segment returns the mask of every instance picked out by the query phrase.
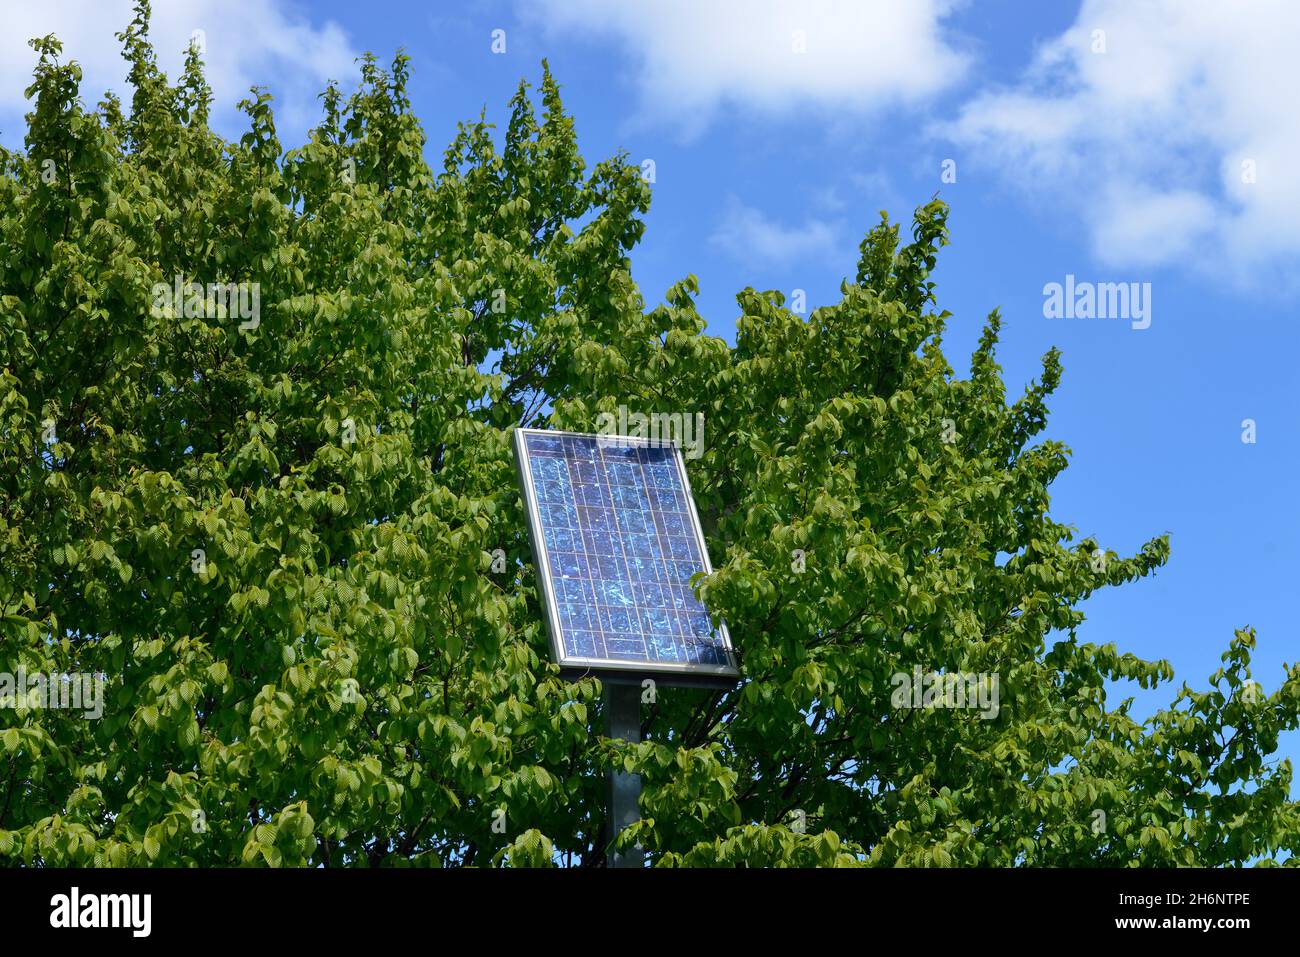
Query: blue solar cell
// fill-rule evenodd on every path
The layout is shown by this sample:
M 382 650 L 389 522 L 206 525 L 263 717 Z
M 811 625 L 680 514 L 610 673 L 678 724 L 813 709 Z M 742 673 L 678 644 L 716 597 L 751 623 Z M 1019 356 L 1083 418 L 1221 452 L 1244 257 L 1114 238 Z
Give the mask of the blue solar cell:
M 617 446 L 594 435 L 520 429 L 516 445 L 548 619 L 559 663 L 572 667 L 726 676 L 737 674 L 726 629 L 714 627 L 688 583 L 694 574 L 710 569 L 690 498 L 680 451 L 626 439 Z

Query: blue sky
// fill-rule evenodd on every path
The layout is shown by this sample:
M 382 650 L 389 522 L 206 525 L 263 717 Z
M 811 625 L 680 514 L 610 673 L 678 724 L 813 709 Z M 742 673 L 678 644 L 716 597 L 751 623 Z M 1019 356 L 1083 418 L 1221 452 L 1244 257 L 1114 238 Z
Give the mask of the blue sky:
M 541 58 L 550 59 L 590 163 L 621 149 L 655 164 L 654 202 L 633 270 L 650 305 L 688 271 L 701 277 L 700 307 L 714 334 L 734 338 L 735 293 L 746 286 L 806 291 L 810 309 L 833 301 L 855 262 L 857 244 L 883 208 L 899 219 L 936 192 L 952 204 L 952 241 L 937 272 L 939 304 L 953 313 L 945 351 L 961 372 L 987 312 L 998 306 L 1005 319 L 1001 359 L 1012 395 L 1036 374 L 1041 354 L 1060 346 L 1066 371 L 1047 433 L 1073 447 L 1073 465 L 1054 488 L 1053 515 L 1126 555 L 1155 533 L 1172 533 L 1172 559 L 1154 578 L 1100 594 L 1087 603 L 1083 638 L 1173 662 L 1179 680 L 1202 686 L 1236 626 L 1257 627 L 1256 677 L 1271 691 L 1297 648 L 1293 609 L 1300 558 L 1300 517 L 1295 498 L 1300 412 L 1291 374 L 1300 339 L 1295 268 L 1300 261 L 1300 126 L 1293 121 L 1300 62 L 1287 45 L 1300 31 L 1300 7 L 1282 2 L 1144 4 L 1114 0 L 1073 3 L 993 2 L 601 3 L 590 0 L 464 3 L 165 0 L 155 3 L 155 37 L 164 66 L 177 64 L 192 30 L 203 29 L 223 133 L 241 129 L 232 107 L 251 82 L 268 85 L 278 100 L 282 142 L 295 146 L 315 115 L 314 95 L 328 78 L 354 82 L 354 56 L 371 49 L 385 59 L 402 46 L 414 57 L 413 101 L 436 159 L 460 121 L 486 110 L 501 125 L 518 79 L 539 80 Z M 0 143 L 19 146 L 31 58 L 21 38 L 54 30 L 86 71 L 88 95 L 126 85 L 113 34 L 130 19 L 128 2 L 51 2 L 8 14 L 0 51 Z M 1044 286 L 1070 274 L 1081 281 L 1151 283 L 1151 325 L 1140 330 L 1123 320 L 1044 318 Z M 505 30 L 506 53 L 492 53 L 492 31 Z M 1256 422 L 1257 442 L 1243 443 L 1243 419 Z M 940 181 L 945 160 L 956 162 L 956 183 Z M 1173 696 L 1164 689 L 1139 701 L 1160 704 Z M 1283 740 L 1283 754 L 1297 755 L 1294 734 Z

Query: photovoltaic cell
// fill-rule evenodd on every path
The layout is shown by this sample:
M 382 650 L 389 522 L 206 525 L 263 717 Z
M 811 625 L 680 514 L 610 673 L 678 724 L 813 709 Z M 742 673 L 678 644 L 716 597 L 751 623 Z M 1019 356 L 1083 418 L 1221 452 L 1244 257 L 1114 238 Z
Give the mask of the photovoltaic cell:
M 710 569 L 679 448 L 651 446 L 642 440 L 620 438 L 614 445 L 609 437 L 543 430 L 516 430 L 516 448 L 540 581 L 558 662 L 567 667 L 725 676 L 737 675 L 726 628 L 715 628 L 689 585 L 692 574 Z

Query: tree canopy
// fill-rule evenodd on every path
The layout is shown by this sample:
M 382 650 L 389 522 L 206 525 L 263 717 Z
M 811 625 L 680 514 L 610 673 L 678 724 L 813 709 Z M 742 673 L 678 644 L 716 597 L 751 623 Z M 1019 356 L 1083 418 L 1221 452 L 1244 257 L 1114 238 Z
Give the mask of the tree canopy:
M 611 836 L 604 829 L 604 774 L 615 766 L 643 776 L 642 821 L 617 839 L 642 843 L 654 865 L 1218 865 L 1289 861 L 1300 843 L 1289 761 L 1275 759 L 1279 735 L 1300 721 L 1300 668 L 1269 692 L 1249 678 L 1253 631 L 1238 631 L 1203 691 L 1182 685 L 1168 707 L 1141 721 L 1106 693 L 1107 682 L 1171 683 L 1171 667 L 1084 639 L 1082 600 L 1155 571 L 1169 556 L 1164 537 L 1124 558 L 1050 516 L 1049 486 L 1068 464 L 1068 447 L 1043 435 L 1062 364 L 1053 350 L 1025 394 L 1009 402 L 995 355 L 1002 319 L 990 314 L 965 378 L 946 360 L 932 271 L 947 236 L 947 207 L 937 199 L 918 208 L 909 236 L 881 217 L 837 303 L 802 316 L 776 291 L 741 291 L 735 345 L 706 334 L 690 275 L 649 308 L 629 273 L 652 189 L 624 154 L 588 167 L 549 69 L 535 91 L 521 82 L 502 137 L 484 117 L 463 124 L 435 168 L 407 96 L 408 57 L 364 58 L 354 94 L 330 85 L 308 143 L 285 150 L 265 90 L 242 102 L 248 131 L 231 143 L 209 128 L 211 96 L 196 49 L 174 83 L 157 68 L 144 1 L 121 39 L 133 96 L 88 108 L 56 37 L 39 38 L 24 151 L 0 151 L 0 671 L 104 675 L 102 717 L 15 700 L 0 710 L 0 862 L 35 865 L 603 865 Z M 550 660 L 509 438 L 520 424 L 588 431 L 617 408 L 705 414 L 705 454 L 687 465 L 716 571 L 697 585 L 710 612 L 729 623 L 744 675 L 732 690 L 664 689 L 644 711 L 642 743 L 605 739 L 599 680 L 564 681 Z M 916 672 L 997 676 L 998 711 L 897 706 L 894 682 Z M 211 284 L 254 288 L 250 302 L 208 293 Z

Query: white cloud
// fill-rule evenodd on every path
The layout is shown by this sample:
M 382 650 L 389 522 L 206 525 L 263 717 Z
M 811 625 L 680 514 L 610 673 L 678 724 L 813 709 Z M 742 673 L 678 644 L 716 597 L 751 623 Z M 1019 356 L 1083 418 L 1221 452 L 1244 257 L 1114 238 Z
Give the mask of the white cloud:
M 1079 217 L 1097 258 L 1110 265 L 1182 265 L 1253 285 L 1300 253 L 1300 180 L 1295 171 L 1300 148 L 1300 123 L 1294 122 L 1294 98 L 1300 87 L 1300 60 L 1293 47 L 1300 30 L 1300 5 L 1288 0 L 1253 0 L 1234 3 L 1192 0 L 1137 4 L 1127 0 L 1085 0 L 1073 27 L 1040 48 L 1031 67 L 1014 89 L 987 92 L 968 103 L 946 133 L 969 148 L 973 160 L 999 165 L 1010 182 Z M 1243 182 L 1247 160 L 1252 163 L 1256 182 Z M 1099 38 L 1106 52 L 1093 52 Z
M 748 265 L 781 264 L 812 257 L 834 255 L 839 249 L 837 230 L 828 222 L 814 218 L 807 219 L 800 226 L 787 226 L 774 221 L 761 211 L 745 204 L 734 196 L 729 196 L 720 222 L 710 237 L 710 242 Z
M 676 126 L 688 136 L 699 132 L 720 106 L 740 106 L 766 112 L 781 112 L 812 105 L 833 110 L 859 112 L 895 103 L 918 102 L 948 87 L 966 71 L 968 58 L 950 45 L 939 23 L 955 4 L 950 0 L 665 0 L 658 2 L 608 2 L 604 0 L 522 0 L 522 10 L 553 37 L 612 37 L 632 53 L 644 118 Z M 807 52 L 795 52 L 801 39 Z
M 315 27 L 285 3 L 274 0 L 166 0 L 154 3 L 150 34 L 161 68 L 174 80 L 178 76 L 194 29 L 205 31 L 205 71 L 214 92 L 213 116 L 228 134 L 246 126 L 235 115 L 234 106 L 254 84 L 266 86 L 273 95 L 282 143 L 289 132 L 301 133 L 319 117 L 318 95 L 328 79 L 347 81 L 355 75 L 354 53 L 343 30 L 331 21 Z M 0 116 L 4 117 L 5 140 L 12 145 L 30 102 L 22 99 L 37 58 L 27 39 L 53 33 L 63 42 L 63 60 L 75 60 L 83 67 L 82 97 L 92 108 L 109 88 L 129 103 L 128 70 L 115 34 L 126 28 L 133 16 L 131 0 L 46 0 L 40 3 L 6 5 L 0 40 Z

